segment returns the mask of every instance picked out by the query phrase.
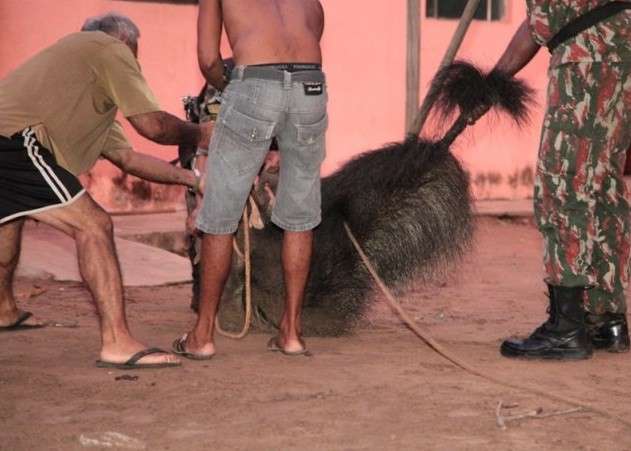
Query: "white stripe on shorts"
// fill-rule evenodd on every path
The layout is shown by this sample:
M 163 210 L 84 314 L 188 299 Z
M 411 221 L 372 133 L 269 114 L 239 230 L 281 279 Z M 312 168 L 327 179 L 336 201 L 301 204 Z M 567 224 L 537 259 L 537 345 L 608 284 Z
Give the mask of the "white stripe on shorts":
M 70 201 L 72 197 L 67 189 L 59 179 L 54 172 L 39 153 L 39 147 L 35 144 L 36 140 L 32 129 L 28 128 L 21 133 L 24 138 L 24 144 L 27 150 L 27 154 L 31 159 L 34 165 L 48 184 L 52 191 L 55 193 L 62 203 Z

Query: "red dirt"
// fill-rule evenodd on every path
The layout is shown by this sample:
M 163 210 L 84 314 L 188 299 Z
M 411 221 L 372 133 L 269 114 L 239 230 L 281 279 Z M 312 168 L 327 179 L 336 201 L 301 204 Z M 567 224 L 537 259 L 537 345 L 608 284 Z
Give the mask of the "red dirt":
M 266 336 L 254 333 L 239 342 L 218 338 L 218 354 L 211 362 L 185 362 L 182 368 L 157 371 L 112 372 L 94 367 L 99 343 L 96 322 L 88 292 L 78 284 L 20 280 L 16 289 L 23 300 L 36 285 L 45 291 L 20 303 L 43 319 L 78 324 L 77 328 L 50 327 L 44 330 L 0 334 L 0 450 L 76 450 L 86 448 L 88 439 L 100 440 L 101 449 L 193 450 L 496 450 L 631 450 L 631 428 L 590 411 L 542 419 L 511 421 L 503 431 L 496 424 L 495 410 L 499 401 L 517 405 L 509 411 L 515 413 L 543 408 L 545 412 L 565 410 L 572 406 L 523 391 L 505 388 L 472 375 L 445 361 L 402 326 L 385 305 L 378 303 L 369 315 L 369 324 L 348 337 L 307 339 L 315 357 L 286 357 L 265 351 Z M 631 368 L 629 355 L 595 354 L 592 360 L 568 363 L 510 361 L 499 356 L 498 346 L 505 336 L 530 332 L 545 316 L 544 286 L 541 280 L 540 239 L 532 224 L 481 218 L 476 248 L 448 281 L 410 290 L 402 300 L 420 326 L 468 363 L 503 379 L 551 391 L 585 401 L 625 419 L 631 400 L 628 378 Z M 194 317 L 187 309 L 190 285 L 155 288 L 127 289 L 129 319 L 137 335 L 151 344 L 168 347 L 172 339 L 189 327 Z M 103 433 L 117 432 L 135 440 L 106 449 Z M 138 380 L 115 380 L 123 374 L 138 376 Z

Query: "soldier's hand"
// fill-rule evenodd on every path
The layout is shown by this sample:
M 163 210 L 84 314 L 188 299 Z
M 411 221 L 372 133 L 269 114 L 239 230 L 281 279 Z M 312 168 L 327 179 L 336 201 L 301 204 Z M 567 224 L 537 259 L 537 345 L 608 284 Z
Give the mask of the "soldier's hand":
M 480 118 L 488 112 L 492 105 L 489 103 L 487 104 L 481 105 L 476 108 L 468 115 L 467 120 L 467 124 L 471 125 L 475 124 L 479 118 Z

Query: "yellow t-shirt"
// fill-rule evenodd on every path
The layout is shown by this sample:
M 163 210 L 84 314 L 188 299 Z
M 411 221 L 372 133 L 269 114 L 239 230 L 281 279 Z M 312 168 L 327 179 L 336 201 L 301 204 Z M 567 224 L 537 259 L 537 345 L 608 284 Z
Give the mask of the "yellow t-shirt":
M 116 148 L 131 148 L 115 119 L 119 107 L 125 117 L 157 111 L 160 107 L 141 73 L 140 66 L 130 49 L 120 40 L 101 32 L 80 32 L 69 35 L 34 56 L 0 82 L 0 135 L 9 137 L 27 127 L 33 127 L 42 144 L 51 149 L 59 165 L 76 175 L 86 172 L 92 167 L 103 151 Z

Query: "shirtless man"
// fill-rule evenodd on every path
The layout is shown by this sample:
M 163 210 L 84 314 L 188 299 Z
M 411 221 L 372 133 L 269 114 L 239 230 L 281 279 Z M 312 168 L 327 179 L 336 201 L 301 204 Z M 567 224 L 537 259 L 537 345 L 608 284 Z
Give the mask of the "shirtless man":
M 197 323 L 191 331 L 173 343 L 174 352 L 191 359 L 210 359 L 214 354 L 214 323 L 219 303 L 229 272 L 232 255 L 232 236 L 236 230 L 253 181 L 262 165 L 273 138 L 277 138 L 282 162 L 276 202 L 271 220 L 285 231 L 282 247 L 282 262 L 285 286 L 285 310 L 280 323 L 280 333 L 267 344 L 269 349 L 291 355 L 307 354 L 301 335 L 300 315 L 310 265 L 312 245 L 312 231 L 320 222 L 320 167 L 325 155 L 324 137 L 327 125 L 325 76 L 321 70 L 321 52 L 319 43 L 323 32 L 324 20 L 323 10 L 318 0 L 200 0 L 198 23 L 198 57 L 201 70 L 209 83 L 224 91 L 223 102 L 209 149 L 208 174 L 202 210 L 197 221 L 197 227 L 204 235 L 202 241 L 200 304 Z M 228 82 L 220 55 L 220 40 L 223 25 L 227 32 L 236 66 Z

